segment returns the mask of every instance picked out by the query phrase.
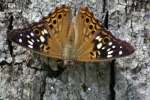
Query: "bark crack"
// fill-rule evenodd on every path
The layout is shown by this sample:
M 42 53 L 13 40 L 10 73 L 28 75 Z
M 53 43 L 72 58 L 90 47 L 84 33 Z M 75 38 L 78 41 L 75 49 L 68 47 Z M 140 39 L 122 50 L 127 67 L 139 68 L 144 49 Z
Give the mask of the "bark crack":
M 109 86 L 110 90 L 110 100 L 115 100 L 115 92 L 114 88 L 115 84 L 115 61 L 114 59 L 111 63 L 111 64 L 110 68 L 111 66 L 110 71 L 110 88 Z

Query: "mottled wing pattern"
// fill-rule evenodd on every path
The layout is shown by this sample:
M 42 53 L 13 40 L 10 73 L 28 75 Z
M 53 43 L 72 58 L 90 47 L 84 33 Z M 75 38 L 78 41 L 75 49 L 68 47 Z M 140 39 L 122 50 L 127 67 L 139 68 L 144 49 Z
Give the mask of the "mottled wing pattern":
M 94 33 L 95 35 L 96 31 L 101 29 L 101 26 L 99 22 L 98 24 L 98 21 L 93 14 L 88 8 L 88 7 L 81 6 L 75 18 L 74 24 L 75 36 L 75 48 L 77 49 L 76 53 L 77 57 L 77 60 L 81 60 L 88 61 L 92 59 L 90 59 L 91 55 L 88 53 L 92 51 L 94 46 L 93 42 L 92 42 L 94 38 Z
M 94 14 L 89 10 L 89 8 L 82 6 L 76 16 L 75 25 L 75 45 L 77 49 L 76 56 L 77 54 L 77 60 L 82 61 L 99 61 L 103 60 L 112 59 L 129 55 L 134 52 L 134 48 L 128 43 L 119 39 L 115 38 L 109 31 L 107 31 L 99 20 L 95 18 Z
M 18 44 L 22 46 L 27 48 L 28 49 L 32 50 L 35 52 L 45 56 L 56 58 L 62 58 L 62 53 L 63 49 L 62 45 L 66 39 L 65 39 L 67 35 L 69 29 L 71 13 L 69 12 L 71 11 L 70 7 L 63 5 L 59 7 L 55 7 L 57 8 L 47 16 L 42 19 L 37 23 L 33 23 L 32 25 L 25 29 L 20 29 L 14 30 L 10 32 L 7 33 L 9 39 Z
M 60 7 L 56 7 L 56 9 L 52 12 L 48 15 L 50 16 L 45 17 L 44 20 L 47 23 L 46 26 L 48 30 L 51 34 L 51 38 L 53 38 L 53 41 L 63 47 L 61 49 L 63 48 L 64 44 L 65 44 L 67 39 L 70 26 L 72 17 L 71 7 L 66 5 L 61 5 Z

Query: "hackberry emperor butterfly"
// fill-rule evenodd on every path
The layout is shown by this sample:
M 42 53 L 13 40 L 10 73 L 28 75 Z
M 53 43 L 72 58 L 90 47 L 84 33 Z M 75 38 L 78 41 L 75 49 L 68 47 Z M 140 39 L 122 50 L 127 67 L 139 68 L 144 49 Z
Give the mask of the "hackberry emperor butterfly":
M 90 11 L 88 7 L 81 6 L 75 16 L 72 16 L 71 6 L 63 5 L 57 8 L 47 16 L 43 18 L 37 23 L 33 23 L 29 28 L 23 29 L 19 29 L 8 32 L 8 39 L 18 44 L 31 50 L 35 51 L 35 52 L 48 57 L 61 59 L 65 60 L 86 61 L 84 62 L 93 61 L 99 61 L 121 57 L 129 55 L 133 53 L 134 49 L 130 44 L 115 37 L 108 31 L 106 30 L 100 21 L 95 18 L 94 14 Z

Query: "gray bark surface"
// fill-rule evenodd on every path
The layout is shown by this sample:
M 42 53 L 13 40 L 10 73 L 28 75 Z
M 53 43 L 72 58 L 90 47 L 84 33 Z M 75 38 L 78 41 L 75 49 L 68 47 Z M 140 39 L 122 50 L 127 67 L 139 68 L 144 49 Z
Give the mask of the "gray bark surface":
M 0 0 L 0 100 L 150 100 L 150 1 L 148 0 L 82 0 L 41 0 Z M 47 59 L 39 55 L 35 54 L 16 44 L 12 43 L 13 47 L 13 57 L 11 57 L 8 44 L 7 43 L 7 38 L 6 34 L 9 28 L 10 22 L 12 21 L 13 28 L 18 28 L 27 27 L 31 23 L 37 21 L 44 16 L 48 14 L 51 10 L 53 8 L 60 3 L 64 3 L 69 1 L 78 8 L 82 1 L 82 4 L 89 5 L 94 13 L 101 20 L 105 20 L 103 18 L 107 11 L 109 11 L 109 18 L 108 25 L 109 29 L 115 36 L 125 40 L 129 42 L 134 46 L 136 50 L 134 54 L 130 56 L 123 58 L 118 59 L 112 62 L 88 63 L 79 63 L 73 66 L 69 66 L 63 71 L 57 66 L 58 64 L 52 59 Z M 10 16 L 14 16 L 12 20 Z M 59 66 L 62 66 L 60 62 Z

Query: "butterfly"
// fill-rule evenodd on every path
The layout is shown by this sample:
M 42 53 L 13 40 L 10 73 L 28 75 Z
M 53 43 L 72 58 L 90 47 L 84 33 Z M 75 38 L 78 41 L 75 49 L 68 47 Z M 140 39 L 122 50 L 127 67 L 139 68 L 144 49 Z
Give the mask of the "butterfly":
M 89 8 L 85 6 L 81 6 L 74 16 L 72 13 L 72 9 L 70 6 L 66 5 L 60 5 L 62 6 L 57 6 L 54 10 L 44 17 L 38 22 L 33 23 L 26 28 L 13 30 L 7 33 L 8 37 L 8 39 L 24 47 L 44 56 L 56 59 L 68 60 L 86 62 L 100 61 L 118 58 L 130 55 L 134 52 L 134 48 L 128 43 L 119 39 L 112 35 L 112 33 L 106 29 L 100 21 L 95 17 L 93 13 Z

